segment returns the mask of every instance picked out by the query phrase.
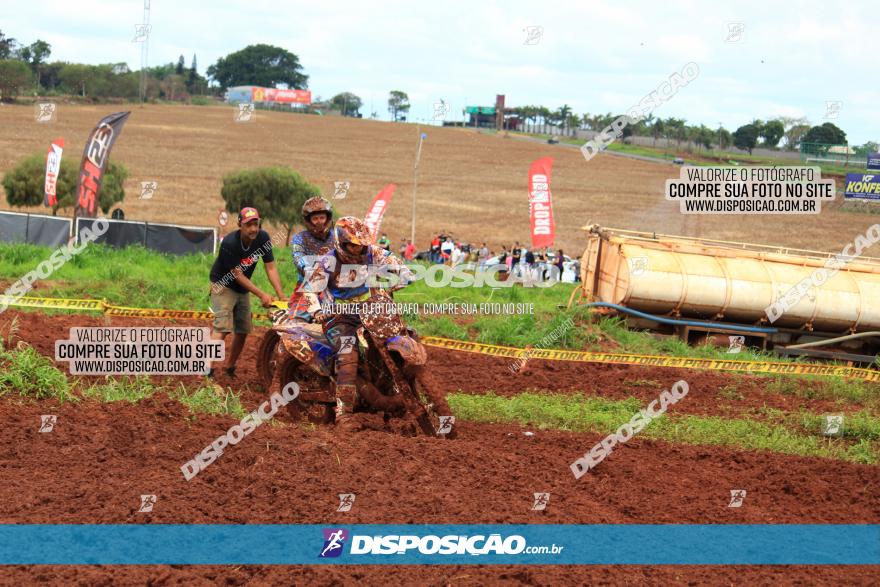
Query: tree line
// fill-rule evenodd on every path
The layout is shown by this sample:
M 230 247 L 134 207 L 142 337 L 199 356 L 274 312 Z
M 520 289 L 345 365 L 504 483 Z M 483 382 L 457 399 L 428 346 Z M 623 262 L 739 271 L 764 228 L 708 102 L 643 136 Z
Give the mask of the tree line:
M 94 65 L 49 60 L 52 52 L 51 44 L 39 39 L 31 44 L 22 44 L 0 31 L 0 98 L 9 101 L 22 94 L 49 96 L 56 95 L 74 95 L 96 99 L 116 98 L 137 99 L 141 93 L 141 72 L 131 70 L 125 62 Z M 188 67 L 182 54 L 177 61 L 146 69 L 144 99 L 188 100 L 194 95 L 202 95 L 208 92 L 208 80 L 198 73 L 195 53 Z
M 847 144 L 846 133 L 831 122 L 813 126 L 805 117 L 780 117 L 766 121 L 757 119 L 741 126 L 732 132 L 720 125 L 716 130 L 703 125 L 689 125 L 685 119 L 672 117 L 664 118 L 649 115 L 637 122 L 628 124 L 623 130 L 623 139 L 633 136 L 651 137 L 655 141 L 662 139 L 675 142 L 679 147 L 683 143 L 692 143 L 699 148 L 714 148 L 725 149 L 733 146 L 751 153 L 755 147 L 778 149 L 781 141 L 785 139 L 781 149 L 798 152 L 802 143 Z M 554 110 L 541 106 L 525 106 L 506 109 L 506 117 L 514 116 L 520 120 L 526 130 L 533 132 L 572 134 L 575 129 L 600 132 L 621 116 L 610 113 L 602 114 L 577 114 L 566 104 Z M 870 141 L 855 151 L 877 150 L 877 143 Z

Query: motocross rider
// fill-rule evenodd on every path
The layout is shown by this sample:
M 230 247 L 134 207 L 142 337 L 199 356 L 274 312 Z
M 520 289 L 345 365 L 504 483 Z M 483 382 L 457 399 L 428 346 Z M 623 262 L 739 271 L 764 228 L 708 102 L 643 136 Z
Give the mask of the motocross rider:
M 294 235 L 291 240 L 291 248 L 293 261 L 298 275 L 298 285 L 304 282 L 313 265 L 318 258 L 330 252 L 334 245 L 334 232 L 332 228 L 333 211 L 330 202 L 322 197 L 318 196 L 306 200 L 302 207 L 302 218 L 307 229 Z M 307 305 L 298 286 L 289 299 L 289 315 L 307 322 L 313 322 L 313 317 L 307 310 Z
M 413 274 L 399 258 L 375 244 L 371 231 L 362 220 L 350 216 L 339 219 L 334 229 L 335 241 L 333 250 L 318 261 L 303 290 L 308 303 L 308 311 L 314 318 L 315 322 L 322 324 L 327 337 L 335 349 L 336 357 L 335 411 L 337 423 L 343 431 L 353 430 L 352 413 L 357 398 L 356 385 L 358 358 L 356 334 L 361 322 L 357 306 L 350 305 L 366 302 L 378 288 L 372 277 L 378 269 L 384 276 L 391 275 L 392 290 L 402 288 L 415 278 Z M 324 313 L 318 292 L 324 292 L 332 299 L 334 307 L 332 312 Z

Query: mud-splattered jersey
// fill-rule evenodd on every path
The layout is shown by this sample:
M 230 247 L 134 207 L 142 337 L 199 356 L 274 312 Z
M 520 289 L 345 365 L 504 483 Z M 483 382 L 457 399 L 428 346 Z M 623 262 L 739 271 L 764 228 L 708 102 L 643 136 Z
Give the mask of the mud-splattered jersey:
M 371 284 L 375 287 L 389 287 L 388 281 L 397 282 L 393 289 L 399 289 L 414 280 L 414 276 L 408 267 L 394 254 L 375 245 L 369 245 L 366 257 L 366 264 L 356 265 L 339 263 L 335 250 L 321 258 L 308 278 L 303 288 L 304 295 L 309 304 L 308 311 L 313 313 L 320 309 L 319 295 L 323 292 L 330 295 L 333 302 L 340 303 L 365 301 L 371 294 Z M 383 286 L 376 283 L 386 283 Z M 397 275 L 396 279 L 390 275 Z
M 320 257 L 325 255 L 332 251 L 335 241 L 335 231 L 331 229 L 324 240 L 319 239 L 307 230 L 297 233 L 292 237 L 291 242 L 292 259 L 298 273 L 298 282 L 304 279 L 308 265 L 318 260 L 310 257 Z

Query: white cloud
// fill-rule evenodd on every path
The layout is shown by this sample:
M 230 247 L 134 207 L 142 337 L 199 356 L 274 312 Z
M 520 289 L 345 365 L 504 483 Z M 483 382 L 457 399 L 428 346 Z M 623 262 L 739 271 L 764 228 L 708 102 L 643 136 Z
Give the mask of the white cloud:
M 491 105 L 496 93 L 507 93 L 509 105 L 542 104 L 554 109 L 566 102 L 578 113 L 621 112 L 690 60 L 699 63 L 702 74 L 657 111 L 657 115 L 683 117 L 693 123 L 716 127 L 719 120 L 732 129 L 755 118 L 767 119 L 780 114 L 803 114 L 820 123 L 827 98 L 844 101 L 839 122 L 854 143 L 880 137 L 880 122 L 872 113 L 880 98 L 871 68 L 875 42 L 874 3 L 855 1 L 840 5 L 824 0 L 809 0 L 796 5 L 780 0 L 745 0 L 730 7 L 692 0 L 620 2 L 546 0 L 537 4 L 525 0 L 480 2 L 449 0 L 439 3 L 415 3 L 399 0 L 364 3 L 348 0 L 333 3 L 221 0 L 210 2 L 153 0 L 151 10 L 150 65 L 172 62 L 182 53 L 188 63 L 195 52 L 201 72 L 223 55 L 255 43 L 277 44 L 299 55 L 314 94 L 329 97 L 341 91 L 357 89 L 365 103 L 384 115 L 388 90 L 401 89 L 410 93 L 414 113 L 430 113 L 433 102 L 442 96 L 459 111 L 465 103 Z M 125 61 L 135 70 L 140 65 L 140 47 L 130 41 L 142 16 L 142 1 L 42 0 L 38 3 L 20 2 L 3 16 L 2 32 L 28 43 L 40 38 L 53 45 L 53 59 L 97 63 Z M 745 24 L 742 43 L 725 43 L 728 21 Z M 524 45 L 526 26 L 543 26 L 543 35 L 537 44 Z

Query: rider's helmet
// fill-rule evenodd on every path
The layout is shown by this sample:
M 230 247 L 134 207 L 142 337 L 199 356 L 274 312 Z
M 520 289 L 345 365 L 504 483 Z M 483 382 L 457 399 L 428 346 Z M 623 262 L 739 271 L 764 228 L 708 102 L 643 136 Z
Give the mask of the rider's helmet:
M 333 215 L 331 203 L 322 197 L 318 196 L 306 200 L 302 208 L 302 217 L 308 230 L 317 238 L 324 239 L 332 226 L 332 219 Z M 327 221 L 320 230 L 311 223 L 311 216 L 317 213 L 326 213 L 328 217 Z
M 367 248 L 373 241 L 373 236 L 367 225 L 361 220 L 352 216 L 346 216 L 338 220 L 335 227 L 335 247 L 337 255 L 343 263 L 352 264 L 362 264 L 366 262 Z

